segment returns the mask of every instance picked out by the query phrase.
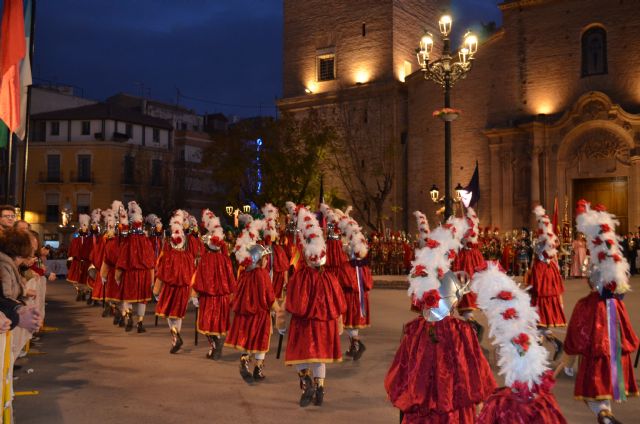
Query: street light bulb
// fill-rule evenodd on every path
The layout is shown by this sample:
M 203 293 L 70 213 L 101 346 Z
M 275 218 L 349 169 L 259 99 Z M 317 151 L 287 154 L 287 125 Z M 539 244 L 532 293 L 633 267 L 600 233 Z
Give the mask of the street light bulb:
M 432 34 L 428 31 L 422 38 L 420 42 L 420 48 L 421 50 L 426 52 L 427 57 L 432 53 L 434 43 Z
M 226 213 L 230 216 L 232 216 L 234 210 L 233 206 L 226 206 L 225 209 Z
M 243 208 L 243 212 L 247 214 L 251 211 L 251 206 L 249 205 L 244 205 Z
M 439 28 L 442 35 L 446 37 L 450 33 L 452 25 L 452 19 L 450 15 L 444 15 L 440 18 L 439 23 Z
M 472 56 L 477 52 L 478 44 L 478 38 L 474 34 L 469 31 L 465 34 L 464 41 L 464 45 L 468 48 L 470 56 Z
M 464 190 L 464 189 L 459 182 L 455 188 L 455 201 L 459 203 L 462 198 L 462 193 Z
M 469 56 L 469 49 L 464 47 L 460 49 L 459 54 L 459 58 L 461 63 L 466 64 L 468 60 Z
M 439 199 L 439 191 L 436 185 L 434 183 L 430 191 L 430 195 L 431 199 L 434 203 L 437 203 Z

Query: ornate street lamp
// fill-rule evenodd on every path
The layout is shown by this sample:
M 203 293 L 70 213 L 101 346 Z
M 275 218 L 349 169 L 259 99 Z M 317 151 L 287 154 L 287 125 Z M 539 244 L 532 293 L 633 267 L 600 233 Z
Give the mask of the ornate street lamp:
M 430 196 L 432 201 L 437 204 L 439 201 L 439 191 L 436 185 L 434 184 L 430 190 Z
M 462 184 L 458 183 L 455 189 L 455 199 L 454 197 L 455 202 L 459 202 L 462 200 L 462 196 L 464 189 L 461 185 Z
M 243 211 L 246 215 L 247 214 L 251 212 L 251 206 L 249 205 L 244 205 L 243 207 Z
M 466 77 L 471 68 L 473 59 L 478 47 L 478 38 L 470 32 L 465 33 L 463 45 L 458 52 L 458 61 L 452 57 L 449 37 L 452 27 L 452 19 L 450 15 L 443 15 L 439 21 L 439 28 L 443 43 L 443 50 L 439 59 L 433 61 L 431 57 L 434 44 L 434 39 L 432 33 L 426 32 L 420 41 L 420 46 L 417 50 L 417 58 L 425 79 L 433 81 L 442 87 L 444 91 L 444 113 L 439 116 L 444 120 L 445 138 L 445 190 L 444 194 L 445 208 L 445 219 L 452 215 L 452 204 L 451 139 L 451 122 L 458 116 L 454 113 L 446 113 L 451 106 L 450 91 L 457 81 Z

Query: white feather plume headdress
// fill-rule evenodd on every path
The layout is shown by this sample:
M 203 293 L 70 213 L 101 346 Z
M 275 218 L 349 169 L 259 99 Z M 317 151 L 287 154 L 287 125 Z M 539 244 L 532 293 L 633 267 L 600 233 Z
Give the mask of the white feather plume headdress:
M 142 223 L 143 221 L 142 209 L 136 201 L 131 201 L 129 202 L 128 203 L 128 208 L 129 220 L 134 223 Z
M 116 218 L 113 210 L 111 209 L 107 209 L 101 212 L 104 219 L 107 229 L 112 230 L 114 230 L 116 225 Z
M 585 234 L 590 255 L 592 267 L 597 271 L 598 276 L 602 281 L 604 287 L 617 294 L 623 294 L 630 291 L 629 278 L 629 264 L 620 247 L 620 239 L 615 232 L 615 228 L 619 225 L 619 221 L 601 205 L 596 205 L 593 209 L 590 203 L 584 200 L 579 200 L 576 212 L 577 230 Z
M 234 248 L 234 252 L 238 264 L 246 267 L 252 264 L 252 259 L 249 250 L 252 246 L 256 245 L 260 239 L 260 231 L 263 230 L 264 224 L 264 220 L 256 219 L 248 223 L 237 239 Z
M 349 216 L 347 212 L 350 211 L 350 206 L 338 220 L 338 225 L 340 230 L 347 240 L 349 249 L 358 259 L 364 259 L 368 253 L 368 243 L 362 232 L 361 228 L 355 220 Z M 340 215 L 337 209 L 336 214 Z
M 548 370 L 548 352 L 544 347 L 538 344 L 538 334 L 537 325 L 539 318 L 535 308 L 531 306 L 529 294 L 523 290 L 509 277 L 499 270 L 498 264 L 489 262 L 486 270 L 476 272 L 472 279 L 472 290 L 478 294 L 477 301 L 479 306 L 487 316 L 490 329 L 489 333 L 492 338 L 499 357 L 498 364 L 500 368 L 499 374 L 505 375 L 505 384 L 515 390 L 527 390 L 537 392 L 537 385 L 544 384 L 545 374 Z
M 78 221 L 81 227 L 88 227 L 89 225 L 90 219 L 89 215 L 85 214 L 80 214 L 78 217 Z
M 155 226 L 159 224 L 161 225 L 162 223 L 161 219 L 155 214 L 151 213 L 152 214 L 147 215 L 145 219 L 145 222 L 150 225 L 153 226 Z
M 179 247 L 183 246 L 186 242 L 184 231 L 184 216 L 178 209 L 170 219 L 171 242 Z
M 263 237 L 265 241 L 271 242 L 275 242 L 278 238 L 279 235 L 278 230 L 278 219 L 279 215 L 278 210 L 275 206 L 270 203 L 268 203 L 263 206 L 262 211 L 264 218 L 264 222 Z
M 238 220 L 241 227 L 242 228 L 246 228 L 254 219 L 252 215 L 244 213 L 240 213 L 238 216 Z
M 91 223 L 97 225 L 100 223 L 102 215 L 102 210 L 98 208 L 95 208 L 91 213 Z
M 315 215 L 309 211 L 306 207 L 299 207 L 297 215 L 297 228 L 300 232 L 300 237 L 303 247 L 303 252 L 307 263 L 311 266 L 322 266 L 326 260 L 326 244 L 323 235 L 322 229 L 319 224 Z
M 465 233 L 463 239 L 463 245 L 467 246 L 474 245 L 478 244 L 479 232 L 479 219 L 474 209 L 468 206 L 466 214 L 467 223 L 469 227 Z
M 118 200 L 114 200 L 111 205 L 111 210 L 112 210 L 116 220 L 119 224 L 120 220 L 121 212 L 122 211 L 124 210 L 124 206 L 122 202 Z M 128 219 L 127 217 L 126 223 L 128 224 Z
M 542 255 L 547 259 L 552 259 L 557 256 L 557 251 L 556 247 L 558 242 L 558 239 L 553 228 L 553 226 L 545 210 L 542 206 L 538 205 L 534 209 L 533 211 L 536 217 L 538 227 L 536 235 L 537 235 L 537 244 L 542 246 Z
M 428 221 L 425 215 L 419 210 L 414 211 L 414 216 L 416 217 L 416 221 L 419 235 L 418 238 L 418 247 L 421 248 L 425 247 L 426 243 L 430 230 Z
M 222 227 L 220 223 L 220 219 L 209 209 L 205 209 L 202 213 L 202 221 L 210 237 L 210 241 L 217 244 L 223 241 L 224 235 Z

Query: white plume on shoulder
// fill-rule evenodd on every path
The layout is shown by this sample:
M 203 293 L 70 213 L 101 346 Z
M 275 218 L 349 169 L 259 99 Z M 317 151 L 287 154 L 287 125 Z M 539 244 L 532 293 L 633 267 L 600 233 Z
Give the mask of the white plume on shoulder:
M 426 241 L 430 232 L 429 224 L 425 214 L 420 211 L 414 211 L 414 216 L 416 217 L 416 221 L 419 235 L 418 238 L 418 242 L 419 248 L 425 247 Z
M 326 203 L 322 203 L 320 206 L 320 210 L 323 215 L 327 221 L 335 224 L 338 220 L 339 219 L 335 211 L 328 205 Z
M 121 209 L 124 209 L 124 206 L 122 202 L 118 200 L 114 200 L 111 205 L 111 209 L 116 217 L 118 217 Z
M 556 247 L 558 242 L 558 239 L 553 228 L 553 226 L 545 210 L 542 206 L 539 205 L 534 208 L 533 212 L 536 217 L 538 229 L 537 230 L 537 244 L 543 246 L 543 254 L 549 259 L 553 258 L 557 255 L 557 251 Z
M 286 201 L 285 203 L 285 207 L 287 211 L 288 214 L 292 217 L 294 217 L 296 213 L 296 204 L 290 201 Z
M 350 217 L 345 213 L 338 221 L 338 225 L 341 232 L 345 236 L 349 246 L 350 251 L 354 253 L 358 259 L 364 259 L 368 253 L 368 243 L 362 232 L 361 228 L 354 219 Z
M 81 226 L 88 226 L 90 221 L 90 219 L 89 215 L 85 214 L 80 214 L 78 217 L 78 221 Z
M 91 222 L 96 225 L 100 223 L 102 214 L 102 210 L 98 208 L 95 208 L 91 213 Z
M 139 222 L 139 223 L 143 222 L 143 219 L 142 210 L 138 203 L 135 201 L 130 201 L 128 204 L 129 221 L 134 222 Z
M 455 239 L 460 243 L 466 232 L 470 228 L 466 218 L 462 218 L 454 216 L 450 216 L 446 225 L 451 227 L 452 234 Z
M 279 215 L 278 210 L 275 206 L 270 203 L 268 203 L 263 206 L 262 211 L 264 218 L 263 238 L 272 242 L 276 241 L 279 235 L 278 230 L 278 219 Z
M 303 252 L 307 263 L 312 266 L 320 266 L 326 256 L 326 244 L 323 235 L 322 229 L 319 224 L 315 215 L 309 211 L 306 207 L 300 207 L 298 211 L 297 229 L 300 231 L 299 236 L 303 245 Z
M 530 305 L 530 295 L 523 290 L 509 277 L 498 269 L 498 265 L 489 262 L 487 269 L 475 273 L 472 279 L 472 290 L 478 294 L 477 301 L 479 306 L 487 316 L 489 325 L 489 335 L 494 339 L 493 343 L 496 347 L 499 357 L 498 364 L 500 368 L 499 374 L 504 375 L 506 386 L 512 386 L 515 382 L 526 383 L 530 389 L 541 382 L 542 375 L 548 370 L 548 353 L 546 349 L 537 343 L 538 337 L 537 325 L 539 318 L 535 308 Z M 524 349 L 520 347 L 523 341 L 528 342 L 528 347 Z
M 596 206 L 596 210 L 592 209 L 591 204 L 585 201 L 580 200 L 576 220 L 578 230 L 586 235 L 587 245 L 591 260 L 591 265 L 597 273 L 604 286 L 611 288 L 611 283 L 615 281 L 615 287 L 612 291 L 618 294 L 623 294 L 630 291 L 629 278 L 630 266 L 620 246 L 620 237 L 614 232 L 619 223 L 614 215 L 606 211 L 604 207 Z
M 177 210 L 171 218 L 170 221 L 171 238 L 180 245 L 182 245 L 186 242 L 185 237 L 183 223 L 184 225 L 184 214 L 179 214 Z

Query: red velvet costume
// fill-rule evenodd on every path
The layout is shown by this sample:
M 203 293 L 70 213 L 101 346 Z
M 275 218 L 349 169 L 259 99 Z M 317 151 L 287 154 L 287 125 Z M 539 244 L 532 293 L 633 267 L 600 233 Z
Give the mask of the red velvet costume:
M 67 279 L 70 282 L 76 284 L 84 285 L 88 284 L 88 276 L 87 271 L 90 265 L 90 257 L 94 242 L 92 233 L 80 231 L 77 237 L 74 238 L 71 243 L 68 256 L 73 258 L 71 265 L 68 272 Z
M 154 229 L 149 236 L 149 240 L 150 240 L 152 245 L 155 258 L 157 264 L 157 260 L 162 252 L 164 248 L 164 235 L 162 231 L 158 232 Z
M 338 320 L 339 316 L 344 314 L 346 310 L 346 303 L 341 289 L 336 277 L 331 273 L 324 270 L 306 266 L 294 274 L 289 284 L 289 289 L 286 301 L 286 310 L 292 314 L 285 357 L 285 364 L 290 365 L 305 363 L 329 363 L 342 361 Z
M 216 251 L 205 245 L 205 250 L 195 274 L 193 288 L 198 294 L 199 304 L 197 322 L 197 331 L 206 335 L 224 336 L 230 329 L 230 295 L 236 292 L 236 282 L 233 272 L 231 261 L 227 252 L 226 243 L 220 242 L 220 250 Z
M 185 232 L 188 242 L 188 249 L 191 253 L 195 260 L 197 258 L 201 258 L 204 252 L 204 242 L 200 239 L 199 234 L 191 232 L 190 231 L 187 235 L 185 230 Z
M 547 263 L 536 258 L 533 263 L 529 280 L 532 287 L 530 291 L 531 297 L 531 305 L 537 307 L 540 319 L 539 325 L 545 327 L 557 327 L 566 326 L 566 320 L 563 308 L 562 295 L 564 291 L 563 282 L 557 263 L 552 260 Z
M 128 235 L 121 237 L 120 248 L 120 253 L 116 265 L 117 269 L 122 270 L 121 284 L 123 287 L 123 301 L 133 303 L 145 303 L 152 299 L 152 285 L 153 271 L 155 267 L 155 260 L 153 248 L 150 240 L 141 232 L 141 223 L 133 223 L 133 229 Z
M 638 349 L 639 341 L 631 325 L 624 303 L 615 297 L 611 299 L 616 318 L 615 326 L 617 353 L 618 358 L 612 359 L 610 345 L 606 300 L 596 290 L 578 301 L 573 311 L 568 328 L 564 346 L 565 352 L 570 355 L 581 355 L 579 367 L 576 379 L 574 395 L 576 399 L 591 400 L 614 399 L 613 369 L 617 370 L 616 388 L 620 398 L 623 393 L 627 396 L 639 396 L 638 386 L 633 371 L 631 353 Z
M 478 244 L 468 243 L 460 249 L 457 254 L 452 265 L 452 271 L 464 271 L 469 275 L 470 279 L 477 270 L 486 267 L 485 261 Z M 457 310 L 461 312 L 477 310 L 478 308 L 476 303 L 477 299 L 477 294 L 471 291 L 463 295 L 457 306 Z
M 195 270 L 194 257 L 189 249 L 181 249 L 173 248 L 171 243 L 167 243 L 164 250 L 158 260 L 157 274 L 156 278 L 160 279 L 163 283 L 159 296 L 156 308 L 156 315 L 168 318 L 184 318 L 190 294 L 190 287 Z
M 98 301 L 102 300 L 105 294 L 105 287 L 102 283 L 100 275 L 100 272 L 104 258 L 106 242 L 106 235 L 98 235 L 94 237 L 94 245 L 90 257 L 90 261 L 96 269 L 96 279 L 92 281 L 92 294 L 91 296 L 92 300 Z
M 225 345 L 244 352 L 255 353 L 267 352 L 269 348 L 271 331 L 271 322 L 270 311 L 275 301 L 275 296 L 269 275 L 266 269 L 258 267 L 249 271 L 244 270 L 238 281 L 238 290 L 231 307 L 235 314 L 231 328 L 225 341 Z
M 566 424 L 567 422 L 562 414 L 555 398 L 549 390 L 541 390 L 534 397 L 530 398 L 514 392 L 511 387 L 502 387 L 489 397 L 484 404 L 481 412 L 477 420 L 477 424 L 501 424 L 505 423 L 518 424 Z
M 438 322 L 428 322 L 421 316 L 406 324 L 403 337 L 392 364 L 385 378 L 385 388 L 392 403 L 404 413 L 403 424 L 424 424 L 475 423 L 475 406 L 489 397 L 495 389 L 496 385 L 490 366 L 485 358 L 471 324 L 449 316 Z
M 105 243 L 103 263 L 109 268 L 105 288 L 105 297 L 107 301 L 118 302 L 122 301 L 122 285 L 116 283 L 115 278 L 116 265 L 120 251 L 120 237 L 115 236 L 107 239 Z
M 285 279 L 285 275 L 288 271 L 289 267 L 289 260 L 283 246 L 276 244 L 269 245 L 272 252 L 269 256 L 266 269 L 270 274 L 272 279 L 274 294 L 278 300 L 284 300 L 284 293 L 283 291 Z
M 373 280 L 371 271 L 365 260 L 351 260 L 353 261 L 343 263 L 338 274 L 338 280 L 343 289 L 346 305 L 346 312 L 344 316 L 344 328 L 365 328 L 370 326 L 369 292 L 373 287 Z

